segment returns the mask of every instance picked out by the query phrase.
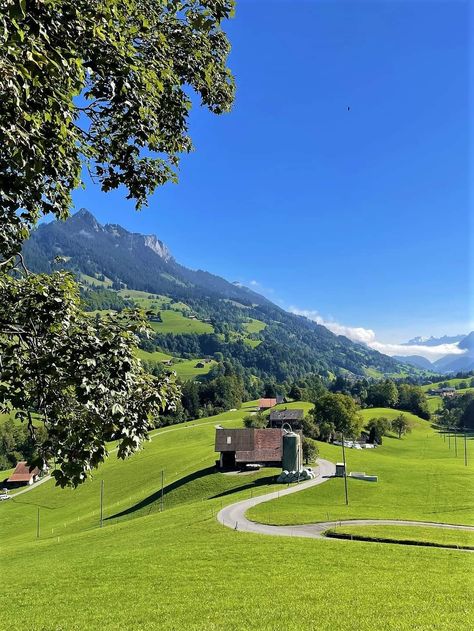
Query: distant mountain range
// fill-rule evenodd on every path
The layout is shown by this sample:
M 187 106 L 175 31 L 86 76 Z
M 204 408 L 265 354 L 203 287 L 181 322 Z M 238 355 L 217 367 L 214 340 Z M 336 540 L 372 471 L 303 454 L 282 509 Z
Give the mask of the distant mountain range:
M 155 236 L 132 233 L 115 224 L 101 225 L 88 210 L 82 209 L 64 222 L 53 222 L 38 226 L 24 246 L 24 254 L 27 265 L 34 271 L 49 273 L 58 266 L 93 279 L 107 278 L 113 289 L 128 288 L 166 296 L 189 305 L 197 316 L 213 323 L 215 335 L 187 336 L 183 334 L 157 337 L 155 343 L 170 353 L 183 348 L 197 356 L 203 356 L 213 350 L 240 363 L 249 373 L 279 381 L 296 379 L 309 373 L 331 374 L 351 374 L 362 376 L 378 376 L 406 372 L 406 358 L 402 367 L 396 360 L 332 332 L 308 319 L 285 311 L 261 295 L 237 283 L 231 283 L 220 277 L 202 270 L 192 270 L 179 264 L 163 242 Z M 237 339 L 239 332 L 250 318 L 264 322 L 264 329 L 255 335 L 256 343 L 250 346 Z M 61 263 L 55 263 L 55 257 L 61 257 Z
M 415 337 L 404 345 L 414 345 L 431 347 L 435 347 L 447 344 L 455 344 L 458 348 L 463 350 L 464 354 L 448 354 L 433 362 L 420 355 L 402 356 L 395 356 L 394 359 L 403 362 L 408 363 L 419 368 L 442 373 L 451 373 L 464 372 L 474 370 L 474 331 L 466 335 L 444 336 L 436 338 L 432 336 L 428 338 Z
M 418 345 L 431 347 L 436 346 L 443 344 L 449 344 L 458 343 L 466 337 L 466 333 L 453 336 L 448 336 L 436 337 L 432 336 L 428 337 L 418 336 L 402 344 L 405 345 Z

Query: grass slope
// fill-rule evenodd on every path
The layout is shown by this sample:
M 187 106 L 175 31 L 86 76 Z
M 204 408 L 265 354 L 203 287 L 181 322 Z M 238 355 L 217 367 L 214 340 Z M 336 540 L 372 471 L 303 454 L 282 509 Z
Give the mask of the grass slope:
M 267 631 L 334 630 L 336 624 L 339 631 L 446 631 L 471 629 L 474 624 L 472 599 L 464 598 L 472 585 L 472 556 L 462 552 L 365 543 L 278 538 L 236 532 L 218 525 L 214 516 L 221 506 L 264 490 L 272 480 L 271 470 L 248 476 L 226 476 L 209 470 L 215 457 L 213 451 L 214 425 L 237 426 L 252 407 L 250 403 L 240 411 L 160 430 L 141 453 L 124 462 L 111 458 L 100 469 L 94 479 L 75 491 L 56 489 L 50 481 L 19 498 L 0 504 L 0 547 L 3 586 L 0 593 L 1 627 L 10 631 L 79 631 L 92 629 L 119 630 L 160 630 Z M 105 479 L 106 518 L 123 512 L 122 516 L 106 520 L 103 529 L 97 528 L 100 480 Z M 158 513 L 161 468 L 166 476 L 165 512 Z M 41 540 L 35 541 L 36 515 L 39 506 L 42 521 Z M 295 587 L 288 593 L 289 582 Z
M 424 391 L 427 392 L 432 389 L 436 389 L 440 387 L 441 384 L 447 383 L 449 387 L 456 387 L 459 383 L 464 382 L 468 385 L 468 390 L 473 389 L 469 385 L 472 377 L 467 377 L 465 378 L 458 378 L 448 379 L 442 380 L 436 383 L 432 383 L 421 386 Z
M 469 531 L 442 529 L 437 529 L 432 527 L 412 526 L 385 526 L 381 525 L 369 526 L 343 525 L 335 528 L 331 528 L 330 532 L 336 535 L 345 535 L 361 537 L 369 539 L 382 541 L 386 539 L 390 540 L 415 542 L 442 545 L 455 546 L 474 547 L 474 532 Z
M 346 450 L 347 471 L 362 471 L 380 476 L 376 484 L 348 478 L 349 506 L 344 505 L 344 479 L 332 479 L 323 485 L 255 507 L 249 513 L 250 519 L 275 524 L 292 524 L 341 519 L 364 518 L 409 519 L 465 524 L 474 524 L 474 498 L 472 492 L 474 481 L 474 470 L 472 464 L 465 468 L 461 444 L 459 444 L 458 457 L 454 458 L 454 444 L 451 440 L 451 448 L 431 427 L 429 423 L 405 412 L 415 425 L 413 433 L 401 439 L 385 437 L 382 446 L 374 450 Z M 342 460 L 341 448 L 324 443 L 319 443 L 321 457 L 334 461 Z M 376 416 L 395 417 L 399 411 L 379 408 L 362 411 L 366 419 Z M 473 452 L 472 440 L 468 440 L 468 454 Z
M 194 333 L 199 334 L 212 333 L 214 329 L 211 324 L 188 318 L 185 317 L 179 312 L 171 310 L 165 310 L 161 312 L 162 322 L 150 322 L 151 328 L 157 333 L 189 334 Z

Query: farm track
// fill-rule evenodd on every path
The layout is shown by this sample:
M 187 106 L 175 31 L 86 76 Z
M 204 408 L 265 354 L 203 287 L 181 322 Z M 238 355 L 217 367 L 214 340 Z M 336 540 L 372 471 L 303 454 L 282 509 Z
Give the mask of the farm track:
M 335 474 L 335 465 L 330 461 L 319 459 L 319 476 L 312 480 L 274 492 L 238 502 L 225 507 L 217 515 L 217 519 L 222 525 L 235 530 L 275 536 L 297 537 L 321 539 L 329 540 L 324 534 L 328 529 L 347 525 L 362 526 L 381 525 L 394 526 L 414 526 L 439 528 L 453 530 L 474 531 L 474 526 L 468 526 L 434 522 L 386 519 L 360 519 L 319 522 L 310 524 L 282 526 L 263 524 L 249 520 L 246 516 L 246 512 L 256 505 L 316 486 L 325 482 Z M 433 547 L 418 541 L 416 545 L 424 547 Z M 405 545 L 415 545 L 412 543 L 406 543 L 400 541 L 396 544 Z M 445 549 L 453 549 L 451 546 L 435 546 Z M 378 541 L 378 543 L 396 543 L 392 541 Z M 474 550 L 459 548 L 459 550 L 470 552 Z M 330 537 L 335 540 L 338 537 Z M 369 538 L 364 541 L 371 541 Z

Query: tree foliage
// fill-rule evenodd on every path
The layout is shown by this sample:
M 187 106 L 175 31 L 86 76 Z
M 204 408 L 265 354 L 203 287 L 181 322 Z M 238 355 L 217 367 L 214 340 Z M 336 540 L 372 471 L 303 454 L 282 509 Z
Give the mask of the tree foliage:
M 321 438 L 323 438 L 322 428 L 325 435 L 330 434 L 333 432 L 342 433 L 347 437 L 351 437 L 355 438 L 359 436 L 362 426 L 363 421 L 355 402 L 350 396 L 341 394 L 327 393 L 316 400 L 314 408 L 310 413 L 313 417 L 320 430 Z M 332 432 L 328 431 L 332 426 Z
M 0 5 L 0 137 L 1 210 L 0 217 L 0 252 L 6 258 L 18 252 L 29 230 L 42 214 L 52 213 L 58 218 L 68 217 L 71 205 L 71 191 L 81 184 L 81 171 L 84 163 L 104 191 L 124 186 L 139 207 L 146 203 L 147 196 L 159 185 L 176 180 L 180 154 L 190 151 L 192 146 L 187 123 L 191 102 L 187 87 L 192 88 L 211 112 L 220 113 L 229 110 L 233 97 L 233 80 L 226 66 L 229 44 L 220 23 L 232 13 L 233 0 L 123 0 L 117 3 L 106 0 L 1 0 Z
M 371 418 L 366 425 L 365 428 L 369 433 L 369 442 L 373 444 L 376 443 L 380 445 L 382 444 L 383 436 L 388 433 L 392 426 L 391 421 L 385 417 Z
M 413 423 L 403 414 L 399 414 L 396 418 L 392 420 L 391 425 L 393 430 L 397 432 L 399 440 L 401 436 L 411 432 Z
M 49 437 L 38 447 L 38 465 L 56 459 L 57 469 L 52 473 L 60 485 L 78 485 L 107 456 L 106 441 L 117 440 L 118 457 L 123 458 L 134 452 L 147 437 L 150 421 L 167 407 L 174 405 L 177 394 L 169 375 L 158 379 L 145 373 L 133 352 L 137 342 L 136 334 L 145 328 L 144 314 L 137 310 L 129 310 L 97 320 L 89 317 L 82 312 L 76 284 L 67 272 L 50 275 L 32 275 L 18 280 L 6 275 L 0 276 L 0 355 L 2 363 L 0 397 L 3 412 L 17 410 L 16 417 L 26 421 L 31 435 L 35 435 L 34 416 L 44 424 Z
M 303 458 L 306 465 L 310 463 L 315 462 L 319 454 L 319 449 L 316 441 L 308 437 L 304 437 L 302 446 L 303 452 Z
M 261 412 L 257 412 L 257 413 L 245 416 L 243 420 L 245 427 L 250 428 L 255 428 L 262 429 L 268 427 L 268 417 Z
M 227 112 L 233 100 L 233 80 L 226 64 L 230 46 L 220 24 L 233 12 L 233 0 L 122 0 L 0 0 L 0 345 L 0 401 L 4 410 L 15 410 L 18 417 L 26 420 L 32 437 L 35 432 L 33 414 L 38 414 L 49 435 L 39 449 L 39 461 L 55 458 L 58 466 L 53 474 L 59 484 L 77 485 L 106 457 L 106 440 L 118 440 L 118 455 L 123 458 L 138 448 L 157 412 L 175 404 L 176 390 L 169 376 L 154 377 L 145 373 L 133 354 L 138 332 L 143 329 L 143 313 L 123 311 L 123 315 L 93 320 L 83 315 L 79 307 L 78 292 L 71 276 L 57 271 L 49 277 L 28 274 L 21 252 L 22 244 L 43 214 L 65 219 L 70 214 L 72 190 L 80 186 L 84 167 L 105 192 L 123 186 L 140 209 L 157 186 L 176 181 L 180 156 L 193 148 L 187 125 L 192 89 L 213 113 Z

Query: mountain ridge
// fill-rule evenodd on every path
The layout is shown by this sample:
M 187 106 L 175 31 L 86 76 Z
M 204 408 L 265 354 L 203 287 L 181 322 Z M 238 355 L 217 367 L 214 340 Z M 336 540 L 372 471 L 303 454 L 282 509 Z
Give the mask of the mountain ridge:
M 238 362 L 256 374 L 281 380 L 298 377 L 308 373 L 352 373 L 359 376 L 371 376 L 404 372 L 408 364 L 401 365 L 389 357 L 329 331 L 325 327 L 303 317 L 287 312 L 263 296 L 240 284 L 230 282 L 221 277 L 199 269 L 193 270 L 178 264 L 167 247 L 157 236 L 130 232 L 118 224 L 101 225 L 90 211 L 82 209 L 64 222 L 55 221 L 38 227 L 24 246 L 26 264 L 35 272 L 50 272 L 58 267 L 53 261 L 57 255 L 63 257 L 63 268 L 95 278 L 102 276 L 110 279 L 113 289 L 127 288 L 165 296 L 188 304 L 197 316 L 213 322 L 215 335 L 210 341 L 209 336 L 160 335 L 155 338 L 156 348 L 168 352 L 201 356 L 218 352 Z M 239 336 L 248 318 L 254 318 L 265 323 L 265 329 L 260 332 L 253 348 L 241 343 Z

